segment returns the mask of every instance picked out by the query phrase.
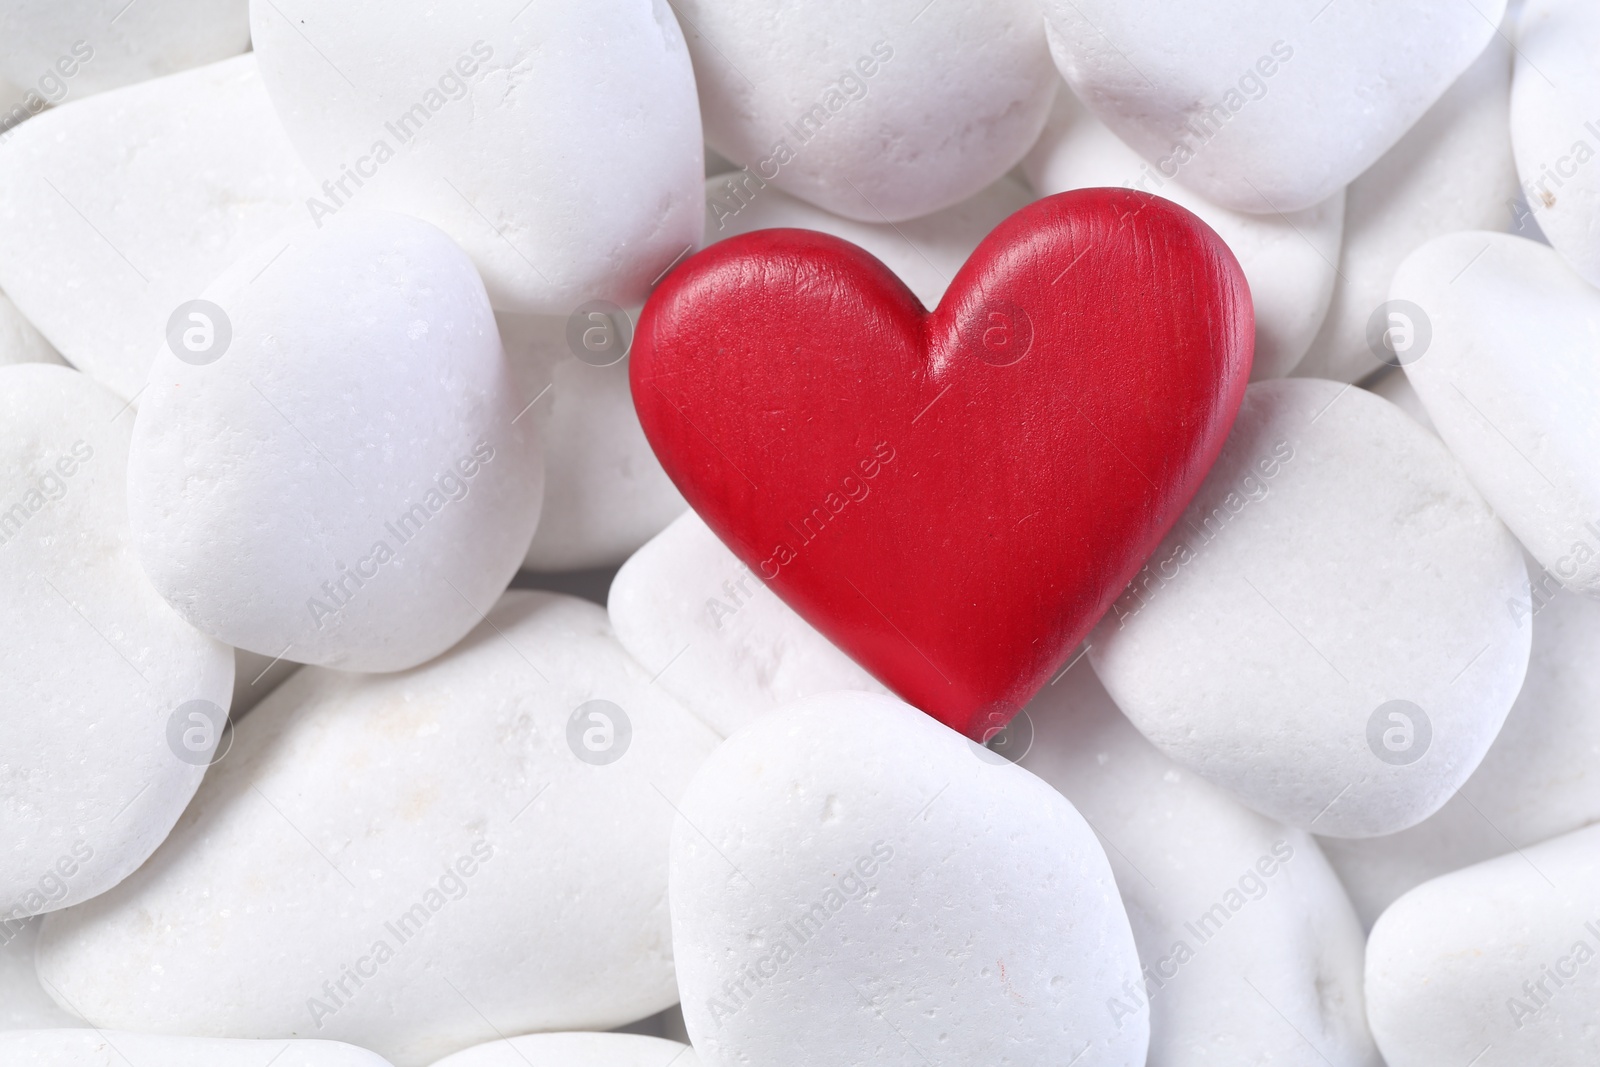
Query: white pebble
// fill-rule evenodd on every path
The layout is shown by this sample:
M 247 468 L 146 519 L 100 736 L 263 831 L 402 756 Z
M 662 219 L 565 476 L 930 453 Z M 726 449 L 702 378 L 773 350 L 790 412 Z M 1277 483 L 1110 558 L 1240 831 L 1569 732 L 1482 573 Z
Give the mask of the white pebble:
M 373 1052 L 348 1044 L 319 1040 L 226 1040 L 117 1031 L 73 1029 L 26 1031 L 0 1034 L 0 1061 L 30 1067 L 134 1067 L 270 1067 L 390 1067 L 387 1061 Z
M 581 5 L 528 3 L 523 0 L 441 5 L 421 0 L 322 0 L 290 14 L 275 3 L 253 3 L 251 27 L 264 78 L 285 127 L 321 187 L 302 209 L 320 224 L 355 205 L 407 212 L 434 223 L 460 243 L 476 264 L 497 310 L 565 316 L 587 300 L 641 303 L 655 279 L 699 241 L 701 227 L 702 135 L 691 61 L 670 7 L 661 0 L 589 0 Z
M 1036 5 L 1029 0 L 955 0 L 913 8 L 885 8 L 849 0 L 818 0 L 777 19 L 771 10 L 740 0 L 681 0 L 674 6 L 683 19 L 705 115 L 706 139 L 721 155 L 781 189 L 836 215 L 871 223 L 897 222 L 942 210 L 973 196 L 1014 167 L 1038 136 L 1056 84 Z
M 1327 199 L 1380 159 L 1484 50 L 1505 10 L 1505 0 L 1478 5 L 1423 2 L 1287 5 L 1275 0 L 1211 0 L 1163 6 L 1158 17 L 1148 7 L 1112 0 L 1045 0 L 1044 9 L 1055 61 L 1073 90 L 1110 128 L 1160 169 L 1220 206 L 1259 213 L 1296 212 Z
M 601 608 L 571 598 L 516 590 L 452 653 L 404 675 L 360 676 L 314 668 L 301 669 L 239 723 L 232 753 L 216 766 L 170 843 L 117 891 L 47 922 L 39 946 L 39 973 L 95 1025 L 240 1037 L 317 1036 L 360 1044 L 410 1067 L 496 1037 L 485 1016 L 503 1032 L 614 1027 L 663 1009 L 676 1000 L 666 898 L 669 830 L 677 797 L 717 739 L 631 661 L 611 635 Z
M 13 131 L 0 151 L 0 286 L 69 362 L 128 399 L 142 389 L 171 314 L 241 255 L 297 220 L 313 184 L 292 150 L 262 86 L 253 54 L 109 93 L 48 112 Z
M 65 908 L 110 889 L 142 863 L 167 835 L 198 787 L 222 727 L 232 683 L 233 652 L 190 628 L 152 589 L 134 553 L 128 522 L 125 481 L 131 414 L 116 396 L 68 367 L 28 364 L 0 368 L 0 470 L 7 472 L 0 507 L 0 679 L 6 697 L 1 723 L 0 802 L 10 834 L 0 862 L 0 920 Z
M 884 687 L 770 591 L 716 536 L 696 514 L 689 510 L 631 557 L 617 573 L 610 588 L 608 611 L 621 643 L 658 678 L 659 685 L 676 696 L 723 736 L 794 700 L 836 689 L 888 693 Z
M 1057 792 L 906 704 L 878 694 L 834 693 L 797 702 L 735 734 L 709 758 L 684 795 L 673 831 L 670 883 L 674 944 L 684 1017 L 698 1057 L 709 1067 L 780 1063 L 971 1064 L 1004 1062 L 1024 1067 L 1080 1060 L 1115 1067 L 1144 1065 L 1150 1022 L 1142 1015 L 1115 1023 L 1105 1005 L 1140 974 L 1134 941 L 1104 853 L 1087 823 Z
M 472 1047 L 438 1061 L 433 1067 L 699 1067 L 693 1049 L 680 1043 L 637 1034 L 572 1032 L 525 1035 Z
M 130 511 L 141 560 L 159 591 L 198 629 L 254 653 L 352 670 L 399 670 L 439 655 L 475 626 L 516 572 L 538 519 L 542 468 L 537 431 L 516 416 L 527 403 L 504 352 L 482 284 L 467 257 L 440 231 L 418 219 L 358 210 L 316 231 L 304 226 L 255 250 L 208 287 L 188 326 L 158 354 L 136 423 L 129 469 Z
M 1045 196 L 1074 189 L 1111 186 L 1135 188 L 1169 199 L 1197 215 L 1221 237 L 1238 260 L 1248 282 L 1255 315 L 1255 345 L 1252 381 L 1284 376 L 1300 361 L 1318 330 L 1332 294 L 1344 222 L 1344 193 L 1339 190 L 1325 201 L 1289 215 L 1252 215 L 1214 205 L 1157 171 L 1086 110 L 1067 88 L 1061 87 L 1044 134 L 1023 165 L 1036 192 Z
M 1525 596 L 1526 575 L 1518 547 L 1441 443 L 1387 402 L 1362 389 L 1314 379 L 1282 379 L 1252 384 L 1222 454 L 1185 514 L 1093 634 L 1089 658 L 1118 705 L 1159 749 L 1264 813 L 1296 827 L 1332 836 L 1361 837 L 1394 832 L 1421 821 L 1442 806 L 1482 759 L 1520 688 L 1528 658 L 1529 632 L 1506 611 L 1506 603 Z
M 1504 234 L 1469 232 L 1439 238 L 1408 256 L 1393 280 L 1390 298 L 1411 303 L 1410 313 L 1432 333 L 1424 348 L 1421 334 L 1404 368 L 1439 432 L 1490 504 L 1537 560 L 1572 590 L 1600 597 L 1600 418 L 1600 364 L 1593 355 L 1600 326 L 1600 295 L 1546 245 Z M 1529 367 L 1530 353 L 1538 357 L 1537 373 Z

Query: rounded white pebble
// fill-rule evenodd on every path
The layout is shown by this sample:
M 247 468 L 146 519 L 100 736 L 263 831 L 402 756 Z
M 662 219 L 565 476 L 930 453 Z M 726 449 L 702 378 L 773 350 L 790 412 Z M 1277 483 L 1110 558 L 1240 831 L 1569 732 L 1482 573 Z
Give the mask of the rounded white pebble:
M 483 287 L 468 258 L 441 232 L 419 219 L 357 210 L 323 227 L 292 230 L 239 261 L 210 287 L 157 357 L 136 423 L 129 469 L 130 511 L 141 560 L 160 593 L 197 629 L 262 655 L 353 670 L 399 670 L 424 661 L 449 648 L 475 625 L 517 571 L 538 519 L 543 469 L 537 432 L 517 416 L 526 401 L 504 352 Z
M 692 1049 L 675 1041 L 635 1034 L 575 1032 L 532 1034 L 492 1042 L 467 1049 L 440 1060 L 432 1067 L 698 1067 L 698 1061 Z
M 1093 633 L 1089 658 L 1121 710 L 1165 754 L 1233 792 L 1246 804 L 1293 826 L 1332 836 L 1364 837 L 1404 830 L 1439 809 L 1481 761 L 1519 691 L 1528 659 L 1529 631 L 1508 613 L 1506 604 L 1527 596 L 1520 549 L 1440 442 L 1386 401 L 1362 389 L 1314 379 L 1282 379 L 1250 385 L 1233 431 L 1197 496 L 1147 564 Z
M 1332 294 L 1344 223 L 1344 195 L 1341 189 L 1325 201 L 1290 215 L 1252 215 L 1214 205 L 1155 170 L 1096 118 L 1063 85 L 1044 133 L 1023 164 L 1030 181 L 1040 196 L 1094 187 L 1133 187 L 1166 198 L 1194 213 L 1220 236 L 1239 261 L 1248 282 L 1255 315 L 1255 344 L 1252 381 L 1284 376 L 1301 360 L 1320 326 Z
M 666 900 L 668 847 L 673 804 L 717 738 L 656 686 L 616 643 L 598 606 L 551 594 L 512 591 L 462 645 L 430 664 L 404 674 L 363 676 L 309 667 L 297 672 L 238 724 L 233 751 L 214 769 L 171 842 L 114 893 L 47 921 L 38 950 L 40 975 L 97 1026 L 241 1037 L 323 1036 L 376 1049 L 400 1067 L 415 1067 L 495 1036 L 485 1017 L 505 1032 L 614 1027 L 663 1009 L 676 1000 Z
M 1106 1011 L 1121 1024 L 1141 1014 L 1150 1018 L 1152 1065 L 1204 1064 L 1219 1049 L 1227 1049 L 1231 1062 L 1371 1067 L 1377 1055 L 1365 1019 L 1361 984 L 1365 934 L 1341 885 L 1311 837 L 1246 809 L 1226 793 L 1169 760 L 1149 744 L 1119 712 L 1088 665 L 1080 663 L 1039 694 L 1001 736 L 1011 758 L 1062 792 L 1103 839 L 1140 951 L 1144 979 L 1113 994 Z
M 681 700 L 723 737 L 792 700 L 829 691 L 856 690 L 887 694 L 883 686 L 784 603 L 726 547 L 696 514 L 689 510 L 631 557 L 616 574 L 609 592 L 608 611 L 621 643 L 658 678 L 658 684 Z
M 167 835 L 200 783 L 228 707 L 233 677 L 233 652 L 192 629 L 163 602 L 142 572 L 130 541 L 125 482 L 131 414 L 120 399 L 74 370 L 59 366 L 28 364 L 0 368 L 0 469 L 7 473 L 0 505 L 0 682 L 7 697 L 0 719 L 0 807 L 10 834 L 0 862 L 0 920 L 65 908 L 109 890 L 142 863 Z
M 1366 977 L 1368 1017 L 1388 1067 L 1459 1067 L 1478 1058 L 1475 1067 L 1590 1067 L 1600 1059 L 1600 825 L 1591 827 L 1441 877 L 1416 888 L 1394 903 L 1376 923 L 1368 943 Z
M 127 399 L 143 388 L 170 316 L 236 259 L 303 216 L 303 200 L 315 190 L 272 111 L 252 54 L 55 108 L 8 134 L 0 156 L 0 286 L 69 362 Z
M 1258 213 L 1295 212 L 1324 201 L 1372 165 L 1425 113 L 1485 48 L 1505 11 L 1506 0 L 1494 0 L 1482 5 L 1421 2 L 1381 3 L 1370 0 L 1315 8 L 1269 0 L 1208 0 L 1165 6 L 1156 18 L 1147 7 L 1110 0 L 1046 0 L 1044 6 L 1052 53 L 1069 86 L 1109 127 L 1156 166 L 1220 206 Z
M 654 280 L 700 240 L 703 142 L 692 64 L 671 7 L 662 0 L 588 0 L 580 5 L 503 0 L 441 5 L 422 0 L 325 0 L 293 11 L 259 0 L 251 5 L 253 39 L 267 85 L 285 127 L 321 187 L 303 210 L 322 223 L 354 205 L 413 213 L 447 231 L 472 257 L 498 310 L 565 316 L 589 299 L 641 304 Z
M 380 1055 L 353 1045 L 323 1040 L 234 1040 L 99 1030 L 74 1029 L 0 1032 L 0 1061 L 28 1067 L 145 1067 L 264 1067 L 391 1067 Z
M 1440 237 L 1407 257 L 1392 282 L 1390 301 L 1405 301 L 1431 334 L 1425 349 L 1419 342 L 1404 369 L 1440 434 L 1493 508 L 1540 563 L 1574 591 L 1600 597 L 1600 418 L 1600 364 L 1594 357 L 1595 336 L 1600 327 L 1600 295 L 1546 245 L 1506 234 L 1471 232 Z M 1538 372 L 1529 369 L 1529 352 L 1540 355 Z
M 901 1064 L 952 1063 L 1058 1064 L 1075 1056 L 1110 1067 L 1143 1065 L 1149 1038 L 1147 1017 L 1113 1021 L 1106 1002 L 1140 974 L 1134 941 L 1104 853 L 1087 823 L 1056 791 L 907 705 L 878 694 L 834 693 L 802 700 L 737 732 L 710 757 L 685 792 L 673 830 L 670 882 L 674 943 L 684 1019 L 700 1061 L 710 1067 L 788 1062 Z
M 746 0 L 678 0 L 705 115 L 706 141 L 722 155 L 761 179 L 834 214 L 869 223 L 893 223 L 939 211 L 974 196 L 1013 167 L 1038 137 L 1057 82 L 1035 4 L 1028 0 L 954 0 L 903 11 L 847 0 L 822 0 L 786 11 L 784 18 Z

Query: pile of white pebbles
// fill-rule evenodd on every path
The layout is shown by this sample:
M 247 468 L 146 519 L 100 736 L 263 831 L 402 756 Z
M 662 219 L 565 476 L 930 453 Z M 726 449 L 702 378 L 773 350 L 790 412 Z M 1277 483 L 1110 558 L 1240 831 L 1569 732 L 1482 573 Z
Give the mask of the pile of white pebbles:
M 696 0 L 0 0 L 0 734 L 0 1065 L 7 1067 L 1244 1067 L 1594 1067 L 1600 1057 L 1600 18 L 1590 0 Z M 778 600 L 688 509 L 646 444 L 628 393 L 628 336 L 651 287 L 701 246 L 756 229 L 796 225 L 840 235 L 882 258 L 930 308 L 982 237 L 1034 197 L 1090 186 L 1129 186 L 1177 201 L 1218 231 L 1242 264 L 1257 311 L 1254 379 L 1225 450 L 1187 513 L 1094 633 L 1009 728 L 980 746 L 899 701 Z

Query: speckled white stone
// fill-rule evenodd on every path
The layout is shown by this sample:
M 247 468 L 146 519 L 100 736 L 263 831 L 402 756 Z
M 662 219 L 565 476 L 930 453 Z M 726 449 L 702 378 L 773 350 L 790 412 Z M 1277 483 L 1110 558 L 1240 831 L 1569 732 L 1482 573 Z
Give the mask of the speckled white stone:
M 1139 974 L 1134 941 L 1108 863 L 1088 824 L 1059 793 L 907 705 L 876 693 L 834 693 L 799 701 L 737 732 L 707 760 L 684 794 L 673 832 L 670 883 L 674 945 L 685 1021 L 700 1061 L 709 1067 L 785 1063 L 1004 1063 L 1027 1067 L 1071 1060 L 1126 1067 L 1144 1064 L 1150 1026 L 1143 1015 L 1114 1022 L 1106 1001 Z
M 1600 362 L 1595 353 L 1600 331 L 1600 295 L 1545 244 L 1503 234 L 1468 232 L 1438 238 L 1407 257 L 1393 281 L 1389 297 L 1414 303 L 1431 324 L 1431 340 L 1425 351 L 1406 364 L 1406 373 L 1442 437 L 1490 504 L 1537 560 L 1574 591 L 1600 597 L 1600 418 Z M 1538 373 L 1530 372 L 1530 356 L 1538 355 Z
M 698 1067 L 699 1062 L 691 1048 L 675 1041 L 634 1034 L 572 1032 L 525 1035 L 472 1047 L 438 1061 L 432 1067 Z
M 543 480 L 538 433 L 517 415 L 527 401 L 506 356 L 482 284 L 467 257 L 446 235 L 424 221 L 385 212 L 352 211 L 317 231 L 304 226 L 250 253 L 204 291 L 231 323 L 232 341 L 219 358 L 196 366 L 166 347 L 157 357 L 135 427 L 129 470 L 130 513 L 141 560 L 159 592 L 198 629 L 262 655 L 353 670 L 399 670 L 444 652 L 476 625 L 516 572 L 538 519 Z
M 1600 602 L 1561 590 L 1556 580 L 1533 569 L 1532 598 L 1506 606 L 1534 634 L 1527 677 L 1502 729 L 1479 768 L 1441 810 L 1420 824 L 1398 834 L 1358 841 L 1329 839 L 1322 844 L 1368 926 L 1399 896 L 1427 880 L 1600 821 L 1600 668 L 1593 651 L 1600 646 Z
M 391 1067 L 386 1060 L 374 1053 L 348 1044 L 327 1041 L 225 1040 L 116 1031 L 72 1029 L 0 1033 L 0 1061 L 31 1067 L 177 1067 L 377 1067 Z
M 197 737 L 196 761 L 181 760 L 170 744 L 169 723 L 187 701 L 204 700 L 225 711 L 232 683 L 232 651 L 197 632 L 175 614 L 151 587 L 133 551 L 124 489 L 131 416 L 120 399 L 73 369 L 28 363 L 0 369 L 0 605 L 0 822 L 8 828 L 0 862 L 0 921 L 67 907 L 110 889 L 145 860 L 171 829 L 203 778 L 207 739 Z
M 1366 337 L 1370 319 L 1388 297 L 1389 285 L 1404 256 L 1436 237 L 1461 230 L 1510 228 L 1517 183 L 1509 127 L 1512 52 L 1508 37 L 1495 36 L 1478 59 L 1428 112 L 1380 159 L 1352 182 L 1347 190 L 1345 236 L 1332 302 L 1322 328 L 1295 372 L 1302 376 L 1356 382 L 1386 367 L 1373 352 Z
M 860 246 L 888 265 L 928 309 L 937 306 L 951 280 L 981 240 L 1007 217 L 1028 204 L 1034 197 L 1024 186 L 1007 176 L 961 203 L 929 215 L 896 224 L 864 222 L 836 215 L 789 195 L 752 173 L 740 170 L 706 180 L 706 244 L 751 231 L 777 227 L 794 227 L 826 232 Z
M 321 222 L 353 204 L 416 214 L 448 232 L 473 257 L 497 310 L 565 316 L 585 300 L 604 299 L 623 306 L 642 302 L 655 278 L 699 240 L 701 227 L 702 133 L 693 72 L 681 31 L 666 0 L 591 0 L 579 5 L 500 0 L 440 5 L 424 0 L 321 0 L 317 3 L 257 0 L 251 4 L 251 29 L 264 77 L 285 127 L 322 188 L 303 210 Z
M 522 564 L 526 570 L 550 572 L 618 565 L 688 508 L 661 466 L 643 433 L 632 401 L 626 358 L 605 367 L 579 361 L 568 344 L 566 319 L 500 313 L 497 318 L 503 343 L 509 356 L 523 368 L 532 405 L 520 419 L 537 425 L 545 457 L 545 489 L 540 521 Z
M 314 188 L 279 125 L 251 54 L 65 105 L 22 124 L 0 146 L 0 286 L 67 360 L 127 399 L 141 390 L 172 312 L 247 251 L 303 217 L 303 200 Z
M 1392 905 L 1378 921 L 1369 940 L 1366 967 L 1366 996 L 1371 1027 L 1389 1067 L 1456 1067 L 1477 1060 L 1473 1067 L 1588 1067 L 1600 1059 L 1600 825 L 1591 827 L 1443 876 L 1414 889 Z
M 1121 710 L 1165 754 L 1229 790 L 1253 808 L 1296 827 L 1332 836 L 1363 837 L 1403 830 L 1438 810 L 1480 763 L 1518 692 L 1528 660 L 1529 630 L 1508 613 L 1506 604 L 1526 595 L 1526 575 L 1519 548 L 1442 444 L 1388 402 L 1360 388 L 1310 379 L 1282 379 L 1250 385 L 1233 431 L 1199 493 L 1156 553 L 1093 633 L 1089 658 Z M 1410 701 L 1405 720 L 1395 721 L 1393 701 Z
M 1227 1049 L 1230 1062 L 1377 1067 L 1376 1052 L 1366 1025 L 1361 988 L 1364 932 L 1341 885 L 1310 836 L 1254 813 L 1197 775 L 1175 764 L 1150 745 L 1119 712 L 1086 662 L 1078 663 L 1041 692 L 1001 737 L 1021 766 L 1060 790 L 1102 838 L 1139 948 L 1144 980 L 1115 993 L 1106 1010 L 1123 1026 L 1138 1015 L 1150 1018 L 1152 1067 L 1198 1067 L 1214 1063 L 1218 1050 Z
M 0 37 L 7 45 L 0 53 L 0 74 L 42 101 L 55 104 L 226 59 L 249 50 L 248 0 L 139 0 L 138 4 L 117 5 L 91 0 L 10 0 L 0 8 Z
M 674 694 L 723 736 L 796 699 L 829 691 L 856 690 L 887 694 L 884 687 L 765 587 L 757 575 L 738 560 L 695 513 L 689 510 L 633 555 L 616 574 L 609 591 L 608 612 L 622 644 L 657 677 L 657 684 Z
M 1063 86 L 1060 90 L 1044 133 L 1023 164 L 1036 193 L 1047 195 L 1075 189 L 1110 186 L 1134 188 L 1169 199 L 1197 215 L 1221 237 L 1238 260 L 1249 285 L 1255 316 L 1255 346 L 1251 380 L 1281 377 L 1298 363 L 1318 330 L 1332 294 L 1344 222 L 1344 192 L 1340 190 L 1321 203 L 1288 215 L 1253 215 L 1217 206 L 1157 171 L 1098 120 Z
M 852 0 L 817 0 L 761 5 L 739 0 L 675 0 L 694 62 L 708 141 L 719 153 L 777 187 L 837 215 L 871 223 L 896 222 L 948 208 L 979 193 L 1017 163 L 1040 133 L 1056 83 L 1036 5 L 1032 0 L 946 0 L 921 7 L 865 5 Z
M 1425 0 L 1365 0 L 1285 4 L 1277 0 L 1207 0 L 1153 8 L 1110 0 L 1045 0 L 1044 8 L 1054 60 L 1075 92 L 1119 136 L 1162 170 L 1221 206 L 1263 213 L 1298 211 L 1327 199 L 1373 164 L 1425 113 L 1484 49 L 1504 14 L 1505 0 L 1456 4 Z
M 464 643 L 436 661 L 404 674 L 363 676 L 302 668 L 239 723 L 232 753 L 215 767 L 172 841 L 115 892 L 46 923 L 39 945 L 39 973 L 98 1026 L 238 1037 L 317 1037 L 351 1041 L 412 1067 L 496 1037 L 485 1016 L 503 1033 L 547 1029 L 605 1029 L 657 1012 L 676 1000 L 666 898 L 669 827 L 680 793 L 717 738 L 657 686 L 617 644 L 599 607 L 552 594 L 512 591 Z M 570 719 L 581 706 L 594 699 L 614 702 L 611 745 L 623 743 L 622 717 L 632 725 L 626 748 L 608 765 L 580 761 Z M 585 716 L 576 735 L 597 726 Z

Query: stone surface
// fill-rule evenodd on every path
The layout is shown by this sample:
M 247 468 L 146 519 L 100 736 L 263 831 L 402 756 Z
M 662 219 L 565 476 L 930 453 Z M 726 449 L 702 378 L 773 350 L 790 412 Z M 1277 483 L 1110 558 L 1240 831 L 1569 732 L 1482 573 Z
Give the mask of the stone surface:
M 1511 49 L 1509 38 L 1497 35 L 1470 68 L 1384 156 L 1351 183 L 1347 191 L 1344 243 L 1330 309 L 1312 346 L 1295 371 L 1302 376 L 1357 382 L 1394 364 L 1380 359 L 1368 339 L 1369 322 L 1388 298 L 1389 283 L 1406 255 L 1435 237 L 1462 230 L 1509 228 L 1514 222 L 1517 179 L 1509 134 Z
M 1600 826 L 1594 826 L 1429 881 L 1395 902 L 1376 923 L 1367 947 L 1366 986 L 1369 1020 L 1389 1067 L 1450 1067 L 1478 1060 L 1474 1067 L 1588 1067 L 1600 1056 Z
M 675 1041 L 631 1034 L 597 1033 L 547 1033 L 527 1035 L 492 1042 L 464 1050 L 437 1062 L 433 1067 L 698 1067 L 698 1061 L 692 1049 Z
M 1480 763 L 1518 692 L 1528 660 L 1529 632 L 1507 610 L 1507 602 L 1525 598 L 1527 578 L 1518 546 L 1441 443 L 1384 400 L 1362 389 L 1313 379 L 1281 379 L 1252 385 L 1222 455 L 1183 517 L 1093 634 L 1089 658 L 1120 709 L 1165 754 L 1234 793 L 1246 804 L 1293 826 L 1332 836 L 1364 837 L 1404 830 L 1439 809 Z
M 612 1027 L 660 1010 L 676 1000 L 666 900 L 669 829 L 677 797 L 717 739 L 647 677 L 615 642 L 600 608 L 547 593 L 511 592 L 465 642 L 442 658 L 403 675 L 361 676 L 310 667 L 298 671 L 237 725 L 233 750 L 214 770 L 169 844 L 114 893 L 47 922 L 39 946 L 40 975 L 98 1026 L 233 1037 L 322 1037 L 371 1047 L 402 1067 L 421 1064 L 508 1032 Z
M 0 1033 L 0 1056 L 5 1062 L 34 1067 L 193 1067 L 351 1067 L 389 1067 L 386 1060 L 372 1052 L 347 1044 L 317 1040 L 300 1041 L 232 1040 L 154 1035 L 128 1032 L 74 1029 Z
M 0 920 L 0 1031 L 53 1029 L 82 1027 L 86 1024 L 56 1004 L 40 984 L 34 963 L 34 952 L 42 918 Z
M 248 0 L 142 0 L 136 5 L 107 5 L 94 0 L 10 0 L 0 8 L 0 38 L 8 42 L 0 57 L 0 74 L 39 100 L 52 105 L 230 58 L 249 50 Z M 31 110 L 33 101 L 23 98 Z
M 1427 880 L 1600 821 L 1600 670 L 1592 654 L 1600 644 L 1600 603 L 1560 589 L 1555 578 L 1532 569 L 1531 601 L 1509 606 L 1523 626 L 1532 626 L 1532 650 L 1526 679 L 1502 729 L 1479 768 L 1441 810 L 1420 824 L 1398 834 L 1364 840 L 1324 840 L 1323 845 L 1368 927 L 1399 896 Z
M 124 489 L 131 417 L 122 400 L 77 372 L 57 365 L 0 366 L 0 467 L 6 482 L 0 500 L 0 684 L 6 696 L 0 716 L 0 823 L 9 828 L 0 870 L 0 920 L 64 908 L 104 892 L 132 872 L 161 843 L 198 787 L 228 703 L 232 680 L 232 651 L 197 632 L 175 614 L 150 586 L 133 551 Z M 203 719 L 191 728 L 192 702 L 202 702 Z
M 527 402 L 501 342 L 482 284 L 465 254 L 431 224 L 387 212 L 353 211 L 317 230 L 305 226 L 284 234 L 236 263 L 203 293 L 210 306 L 190 313 L 215 318 L 207 352 L 190 353 L 185 339 L 158 354 L 135 427 L 129 470 L 130 513 L 141 560 L 161 594 L 201 631 L 255 653 L 353 670 L 399 670 L 441 654 L 476 625 L 516 572 L 538 519 L 543 473 L 538 433 L 517 415 Z M 196 318 L 183 337 L 204 342 L 205 321 Z
M 323 188 L 307 209 L 320 223 L 354 204 L 415 214 L 447 231 L 473 257 L 497 310 L 566 316 L 586 300 L 641 303 L 653 281 L 700 240 L 702 134 L 693 73 L 681 31 L 666 0 L 593 0 L 580 6 L 501 0 L 463 5 L 365 0 L 282 1 L 253 3 L 251 27 L 264 78 L 289 135 Z
M 1485 48 L 1505 10 L 1505 0 L 1475 5 L 1424 1 L 1284 4 L 1274 0 L 1213 0 L 1151 9 L 1110 0 L 1046 0 L 1044 7 L 1052 52 L 1065 78 L 1084 103 L 1124 140 L 1160 169 L 1220 206 L 1261 213 L 1296 212 L 1327 199 L 1377 161 L 1425 113 Z
M 1020 183 L 1006 176 L 959 204 L 919 218 L 892 225 L 881 222 L 863 222 L 830 213 L 793 196 L 745 171 L 717 175 L 706 182 L 706 244 L 755 230 L 779 227 L 794 227 L 823 231 L 861 246 L 889 266 L 927 308 L 935 308 L 951 280 L 980 241 L 1004 219 L 1030 202 L 1034 196 Z
M 670 882 L 674 942 L 684 1017 L 698 1057 L 707 1065 L 782 1063 L 961 1063 L 1058 1064 L 1067 1060 L 1128 1067 L 1145 1063 L 1149 1019 L 1135 1015 L 1118 1028 L 1105 1004 L 1139 974 L 1134 941 L 1104 853 L 1084 819 L 1054 790 L 902 702 L 878 694 L 835 693 L 799 701 L 735 734 L 711 756 L 686 790 L 673 831 Z
M 856 690 L 880 693 L 888 691 L 777 597 L 729 551 L 693 511 L 685 513 L 631 557 L 613 580 L 607 607 L 619 639 L 667 691 L 678 697 L 723 736 L 796 699 L 834 690 Z
M 1134 188 L 1170 199 L 1197 215 L 1221 237 L 1239 261 L 1251 289 L 1256 331 L 1252 380 L 1281 377 L 1298 363 L 1318 331 L 1332 295 L 1344 221 L 1344 194 L 1340 190 L 1325 201 L 1289 215 L 1254 215 L 1216 206 L 1156 170 L 1085 109 L 1069 90 L 1062 86 L 1043 135 L 1024 161 L 1024 169 L 1036 193 L 1048 195 L 1074 189 L 1110 186 Z
M 68 361 L 128 399 L 142 389 L 171 315 L 238 257 L 304 216 L 303 200 L 315 190 L 277 121 L 251 55 L 66 104 L 11 131 L 0 153 L 0 286 Z
M 1121 1025 L 1147 1015 L 1152 1035 L 1148 1067 L 1184 1067 L 1213 1064 L 1220 1049 L 1235 1063 L 1293 1064 L 1308 1067 L 1380 1067 L 1366 1024 L 1361 990 L 1364 932 L 1344 891 L 1311 837 L 1246 809 L 1226 793 L 1160 754 L 1120 713 L 1086 663 L 1077 663 L 1042 692 L 991 746 L 1061 791 L 1102 838 L 1138 945 L 1144 977 L 1111 997 L 1105 1009 Z
M 938 211 L 976 195 L 1016 164 L 1039 134 L 1056 83 L 1036 7 L 1030 0 L 991 0 L 888 7 L 838 0 L 761 7 L 738 0 L 678 0 L 676 5 L 693 57 L 709 144 L 736 165 L 833 214 L 871 223 L 897 222 Z
M 617 566 L 688 507 L 661 467 L 640 428 L 629 387 L 628 366 L 623 345 L 638 312 L 620 311 L 601 314 L 600 324 L 580 317 L 577 347 L 568 341 L 569 320 L 541 316 L 497 315 L 501 336 L 508 355 L 523 368 L 532 384 L 525 391 L 537 399 L 522 419 L 538 426 L 545 458 L 544 506 L 522 566 L 543 573 Z M 586 330 L 595 330 L 596 352 L 582 345 Z M 617 321 L 617 314 L 628 315 L 627 324 Z
M 1432 336 L 1404 366 L 1439 433 L 1491 505 L 1538 562 L 1573 590 L 1600 597 L 1600 422 L 1593 413 L 1600 404 L 1600 363 L 1594 352 L 1600 325 L 1600 295 L 1547 246 L 1505 234 L 1470 232 L 1438 238 L 1409 255 L 1392 282 L 1390 301 L 1407 301 Z M 1538 353 L 1538 372 L 1530 372 L 1528 353 Z

